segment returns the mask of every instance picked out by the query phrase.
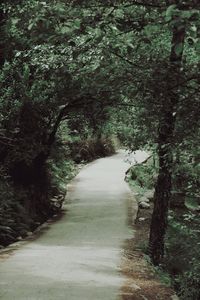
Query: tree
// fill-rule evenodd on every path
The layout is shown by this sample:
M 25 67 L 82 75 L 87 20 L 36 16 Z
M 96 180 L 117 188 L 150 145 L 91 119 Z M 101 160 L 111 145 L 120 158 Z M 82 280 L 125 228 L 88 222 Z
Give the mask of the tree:
M 173 26 L 172 32 L 173 32 L 171 51 L 167 77 L 168 83 L 167 89 L 168 93 L 165 95 L 159 124 L 158 141 L 159 172 L 154 197 L 154 209 L 152 217 L 150 236 L 149 245 L 151 257 L 154 264 L 159 264 L 164 255 L 164 238 L 167 226 L 168 208 L 171 195 L 171 176 L 173 164 L 173 154 L 172 149 L 177 107 L 179 100 L 179 92 L 178 94 L 179 83 L 182 77 L 181 70 L 181 66 L 185 35 L 185 25 L 180 17 L 175 16 L 176 20 Z M 177 82 L 177 89 L 173 89 L 174 82 Z
M 197 87 L 199 82 L 198 63 L 199 34 L 198 29 L 199 1 L 159 1 L 89 1 L 69 1 L 59 0 L 46 2 L 33 0 L 28 0 L 15 6 L 7 1 L 7 13 L 3 26 L 6 38 L 4 43 L 6 62 L 1 69 L 1 103 L 1 115 L 0 124 L 3 134 L 0 141 L 3 146 L 0 155 L 1 162 L 8 165 L 15 178 L 24 171 L 23 178 L 34 178 L 32 171 L 45 164 L 55 140 L 60 124 L 76 114 L 73 127 L 78 116 L 84 126 L 88 125 L 93 133 L 100 136 L 104 123 L 109 120 L 108 106 L 112 107 L 112 112 L 117 111 L 116 116 L 112 117 L 116 125 L 115 132 L 120 131 L 131 149 L 157 144 L 160 167 L 155 196 L 155 203 L 150 236 L 150 250 L 152 261 L 158 265 L 164 253 L 164 239 L 167 223 L 167 213 L 172 185 L 171 180 L 173 169 L 173 157 L 177 147 L 187 149 L 188 135 L 181 133 L 192 117 L 196 133 L 198 126 L 198 117 L 194 107 L 199 107 Z M 184 118 L 188 112 L 188 106 L 192 107 L 186 123 Z M 190 132 L 190 140 L 195 141 Z M 121 130 L 125 123 L 126 130 Z M 121 122 L 116 122 L 117 116 Z
M 167 226 L 168 208 L 171 197 L 172 181 L 173 159 L 174 131 L 175 131 L 176 115 L 180 100 L 180 91 L 181 83 L 184 79 L 184 76 L 182 68 L 182 60 L 185 41 L 187 22 L 198 12 L 194 11 L 182 11 L 183 7 L 179 8 L 179 6 L 173 5 L 167 9 L 167 17 L 171 12 L 172 31 L 171 54 L 170 52 L 169 64 L 166 75 L 167 83 L 167 92 L 165 96 L 161 113 L 159 125 L 158 140 L 159 171 L 157 185 L 156 186 L 154 200 L 154 208 L 151 225 L 149 245 L 150 253 L 152 260 L 155 264 L 159 264 L 164 255 L 164 239 Z M 176 83 L 176 87 L 174 87 L 174 82 Z

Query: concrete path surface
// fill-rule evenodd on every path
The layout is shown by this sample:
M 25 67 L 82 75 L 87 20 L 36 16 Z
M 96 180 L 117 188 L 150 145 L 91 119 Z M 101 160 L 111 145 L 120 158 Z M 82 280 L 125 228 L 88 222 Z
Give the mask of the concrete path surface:
M 121 261 L 124 253 L 123 248 L 124 242 L 133 236 L 133 231 L 131 227 L 132 217 L 136 211 L 136 205 L 131 192 L 127 184 L 124 180 L 124 174 L 130 165 L 124 161 L 125 153 L 122 151 L 114 156 L 97 160 L 82 169 L 78 176 L 70 183 L 65 206 L 65 213 L 59 221 L 49 224 L 47 229 L 34 240 L 26 242 L 6 258 L 0 255 L 0 299 L 9 300 L 89 300 L 112 300 L 123 299 L 121 288 L 125 279 L 120 272 Z

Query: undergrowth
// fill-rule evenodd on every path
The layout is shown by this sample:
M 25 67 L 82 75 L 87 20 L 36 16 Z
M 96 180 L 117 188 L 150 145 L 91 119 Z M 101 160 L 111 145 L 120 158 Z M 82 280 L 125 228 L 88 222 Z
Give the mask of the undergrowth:
M 170 216 L 166 242 L 166 247 L 165 268 L 171 276 L 173 285 L 174 285 L 181 300 L 196 300 L 200 299 L 200 292 L 199 288 L 200 284 L 200 255 L 199 251 L 200 241 L 200 225 L 199 216 L 191 212 L 186 212 L 178 216 L 171 212 Z
M 0 174 L 0 248 L 2 248 L 29 235 L 33 231 L 42 223 L 55 214 L 57 214 L 60 210 L 65 197 L 67 183 L 78 173 L 78 164 L 90 162 L 96 158 L 102 157 L 113 154 L 115 151 L 113 141 L 107 138 L 97 139 L 90 138 L 85 140 L 82 141 L 80 137 L 73 139 L 72 137 L 68 142 L 64 142 L 64 139 L 58 139 L 52 148 L 51 155 L 47 161 L 41 173 L 41 177 L 36 181 L 29 184 L 17 183 L 17 185 L 2 167 Z
M 163 284 L 164 284 L 173 286 L 181 300 L 200 300 L 200 254 L 199 250 L 200 244 L 200 235 L 199 204 L 193 200 L 185 198 L 185 208 L 175 208 L 169 212 L 168 227 L 165 243 L 166 247 L 166 254 L 161 265 L 153 268 Z M 145 164 L 134 166 L 130 169 L 129 176 L 129 182 L 135 192 L 141 197 L 147 189 L 152 189 L 155 183 L 156 171 L 151 162 L 149 161 Z M 173 182 L 173 188 L 176 189 L 178 184 L 179 188 L 180 186 L 179 182 L 181 177 L 181 186 L 184 187 L 189 187 L 189 191 L 191 195 L 190 189 L 195 190 L 198 188 L 196 179 L 197 175 L 194 171 L 189 174 L 183 173 L 184 168 L 179 167 L 178 171 L 174 173 Z M 143 252 L 147 260 L 151 263 L 148 257 L 148 242 L 146 239 L 140 246 L 141 251 Z M 193 189 L 192 183 L 195 183 L 195 188 Z M 184 176 L 185 181 L 182 180 Z

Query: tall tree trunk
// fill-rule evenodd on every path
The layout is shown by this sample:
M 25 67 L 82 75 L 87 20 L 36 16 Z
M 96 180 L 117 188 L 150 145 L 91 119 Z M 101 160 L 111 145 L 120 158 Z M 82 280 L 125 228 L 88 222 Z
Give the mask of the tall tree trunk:
M 160 263 L 164 255 L 164 240 L 167 227 L 167 222 L 169 202 L 171 197 L 171 182 L 173 162 L 173 154 L 172 150 L 173 144 L 173 137 L 175 125 L 177 106 L 179 102 L 179 94 L 178 89 L 180 80 L 182 76 L 181 73 L 181 66 L 185 34 L 185 24 L 180 25 L 180 22 L 176 22 L 173 28 L 173 33 L 171 51 L 168 73 L 168 77 L 167 88 L 168 88 L 167 95 L 163 102 L 162 113 L 160 120 L 158 135 L 158 145 L 159 167 L 159 173 L 156 185 L 154 197 L 154 207 L 150 229 L 149 248 L 149 253 L 152 261 L 156 266 Z M 173 88 L 175 84 L 177 88 Z

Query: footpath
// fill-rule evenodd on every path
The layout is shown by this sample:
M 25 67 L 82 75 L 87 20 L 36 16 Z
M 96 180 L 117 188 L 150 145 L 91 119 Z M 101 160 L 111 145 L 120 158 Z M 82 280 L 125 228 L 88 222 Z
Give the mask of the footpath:
M 0 299 L 5 300 L 137 300 L 166 300 L 173 299 L 173 291 L 160 284 L 149 269 L 143 257 L 134 246 L 135 230 L 133 226 L 137 211 L 137 205 L 132 192 L 124 179 L 125 173 L 129 166 L 125 159 L 125 153 L 122 151 L 113 156 L 97 160 L 83 168 L 75 179 L 69 184 L 63 215 L 57 222 L 49 221 L 40 232 L 34 235 L 30 240 L 10 246 L 0 254 Z

